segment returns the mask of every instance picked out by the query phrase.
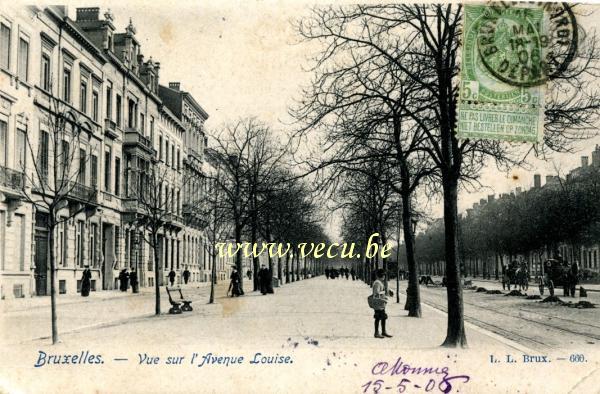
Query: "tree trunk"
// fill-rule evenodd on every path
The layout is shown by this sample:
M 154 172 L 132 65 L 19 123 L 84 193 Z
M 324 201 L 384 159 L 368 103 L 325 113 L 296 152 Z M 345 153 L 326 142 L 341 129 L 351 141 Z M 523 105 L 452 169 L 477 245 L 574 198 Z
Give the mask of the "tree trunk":
M 282 283 L 282 271 L 281 256 L 278 256 L 277 269 L 278 279 L 279 283 Z
M 211 275 L 211 287 L 210 291 L 209 304 L 215 303 L 214 302 L 214 289 L 216 282 L 216 253 L 213 248 L 213 253 L 211 253 L 212 260 Z
M 285 282 L 286 284 L 290 283 L 290 267 L 289 263 L 290 257 L 289 252 L 287 255 L 286 253 L 285 270 Z
M 54 218 L 55 212 L 51 209 L 49 214 L 50 220 L 49 226 L 48 243 L 50 263 L 50 287 L 51 309 L 51 322 L 52 344 L 57 344 L 59 340 L 58 336 L 56 302 L 56 271 L 55 266 L 56 262 L 54 244 L 54 230 L 56 226 Z
M 158 245 L 158 239 L 157 235 L 154 231 L 151 236 L 152 236 L 152 244 L 154 260 L 154 265 L 155 279 L 154 283 L 155 287 L 155 315 L 161 315 L 160 285 L 160 278 L 158 277 L 162 275 L 162 272 L 160 270 L 159 262 Z
M 236 252 L 236 264 L 237 270 L 239 274 L 240 284 L 240 295 L 244 295 L 243 286 L 243 279 L 245 275 L 243 271 L 242 256 L 239 250 L 237 254 Z M 241 226 L 238 224 L 236 224 L 235 229 L 235 240 L 237 245 L 241 244 L 241 236 L 242 238 L 241 230 Z
M 405 246 L 407 259 L 408 279 L 406 310 L 408 310 L 408 316 L 413 317 L 421 317 L 422 313 L 420 303 L 420 292 L 418 280 L 418 268 L 415 259 L 414 250 L 415 252 L 415 243 L 411 219 L 412 219 L 412 215 L 410 203 L 410 195 L 402 195 L 402 222 L 405 241 Z
M 467 346 L 464 323 L 464 316 L 462 292 L 462 287 L 460 281 L 458 246 L 457 185 L 458 187 L 457 177 L 451 174 L 443 174 L 444 208 L 445 250 L 447 290 L 448 316 L 447 336 L 442 345 L 448 347 Z

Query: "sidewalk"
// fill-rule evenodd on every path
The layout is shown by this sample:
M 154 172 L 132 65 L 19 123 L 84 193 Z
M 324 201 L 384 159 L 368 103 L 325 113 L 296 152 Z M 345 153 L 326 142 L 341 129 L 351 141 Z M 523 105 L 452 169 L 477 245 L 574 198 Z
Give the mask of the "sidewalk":
M 67 295 L 61 294 L 57 295 L 57 305 L 62 305 L 84 303 L 108 300 L 121 298 L 134 297 L 146 294 L 154 294 L 154 287 L 140 287 L 138 294 L 133 294 L 130 287 L 126 293 L 119 290 L 103 290 L 91 292 L 88 297 L 83 297 L 79 294 L 71 294 Z M 22 298 L 0 300 L 0 314 L 4 313 L 29 310 L 50 307 L 50 295 L 46 296 L 34 296 Z M 186 285 L 182 284 L 182 289 L 192 289 L 210 287 L 210 282 L 198 282 L 196 283 L 190 283 Z

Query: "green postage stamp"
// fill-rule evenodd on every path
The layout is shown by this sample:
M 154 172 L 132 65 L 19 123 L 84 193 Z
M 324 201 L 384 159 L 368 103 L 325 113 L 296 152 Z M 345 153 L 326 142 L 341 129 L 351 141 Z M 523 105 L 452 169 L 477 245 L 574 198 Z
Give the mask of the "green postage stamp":
M 544 10 L 540 7 L 499 7 L 487 5 L 465 5 L 460 92 L 458 111 L 458 138 L 464 139 L 471 138 L 534 142 L 540 141 L 543 134 L 543 122 L 544 74 L 546 70 L 542 59 L 545 36 L 542 32 L 544 24 Z

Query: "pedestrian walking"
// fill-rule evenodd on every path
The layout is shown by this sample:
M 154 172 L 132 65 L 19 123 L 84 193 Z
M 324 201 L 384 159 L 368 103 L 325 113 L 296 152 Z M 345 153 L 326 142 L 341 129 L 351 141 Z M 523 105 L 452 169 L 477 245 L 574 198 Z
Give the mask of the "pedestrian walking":
M 266 265 L 261 265 L 261 267 L 258 272 L 258 274 L 259 288 L 262 295 L 266 295 L 268 292 L 268 272 L 269 270 L 264 266 Z
M 138 279 L 137 272 L 134 268 L 131 273 L 129 275 L 129 280 L 132 288 L 132 292 L 134 293 L 138 293 L 139 291 L 139 283 Z
M 89 296 L 91 285 L 91 272 L 89 268 L 90 267 L 86 265 L 84 270 L 82 274 L 81 285 L 81 294 L 84 298 L 85 297 Z
M 129 284 L 128 282 L 129 280 L 129 275 L 126 268 L 120 272 L 119 277 L 118 275 L 120 285 L 120 289 L 122 292 L 126 292 L 128 288 Z
M 240 284 L 241 279 L 236 267 L 233 267 L 232 272 L 230 276 L 230 284 L 227 293 L 228 297 L 231 290 L 231 297 L 237 296 L 236 297 L 241 295 L 241 291 Z
M 171 270 L 168 274 L 169 282 L 170 282 L 170 286 L 173 287 L 175 282 L 176 274 L 174 270 L 172 268 Z
M 373 299 L 380 300 L 379 305 L 375 308 L 374 319 L 375 319 L 374 324 L 375 331 L 374 336 L 376 338 L 393 337 L 387 333 L 386 328 L 386 321 L 388 317 L 385 312 L 385 308 L 387 301 L 387 297 L 385 293 L 385 286 L 383 282 L 385 274 L 383 269 L 378 269 L 376 272 L 376 279 L 374 282 L 372 287 L 373 291 L 372 295 Z M 381 323 L 381 333 L 380 335 L 379 327 Z
M 349 276 L 349 270 L 346 266 L 344 269 L 344 273 L 347 280 L 348 280 Z
M 252 271 L 249 269 L 246 274 L 248 278 L 248 280 L 251 280 L 252 278 Z
M 190 276 L 190 271 L 186 268 L 183 273 L 184 284 L 187 284 L 189 280 Z
M 327 267 L 325 270 L 326 279 L 329 279 L 330 271 L 329 267 L 328 269 Z
M 350 272 L 351 276 L 353 281 L 354 281 L 356 276 L 356 273 L 353 267 L 352 269 L 351 267 Z

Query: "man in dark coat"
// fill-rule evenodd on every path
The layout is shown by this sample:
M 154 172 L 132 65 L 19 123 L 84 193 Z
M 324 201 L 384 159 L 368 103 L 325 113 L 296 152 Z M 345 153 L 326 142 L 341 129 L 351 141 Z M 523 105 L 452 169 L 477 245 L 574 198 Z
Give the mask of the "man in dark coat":
M 349 276 L 349 270 L 346 266 L 344 269 L 344 273 L 347 280 L 348 280 Z
M 174 285 L 176 274 L 174 270 L 173 269 L 169 272 L 168 276 L 171 287 L 175 286 Z
M 264 295 L 268 294 L 268 282 L 269 272 L 267 268 L 263 265 L 262 264 L 260 270 L 259 268 L 258 276 L 260 292 Z
M 330 272 L 329 268 L 326 268 L 325 271 L 326 278 L 329 279 L 329 276 Z
M 350 272 L 351 276 L 353 281 L 354 281 L 356 276 L 356 273 L 353 267 L 352 269 L 351 267 Z
M 183 276 L 184 284 L 187 284 L 189 280 L 190 276 L 190 271 L 186 268 L 183 273 Z
M 240 281 L 241 279 L 239 274 L 236 268 L 234 266 L 231 274 L 230 277 L 230 284 L 229 288 L 227 292 L 227 295 L 229 295 L 229 291 L 231 291 L 231 297 L 238 296 L 242 295 L 241 294 Z
M 88 266 L 85 266 L 85 268 L 82 274 L 81 285 L 81 294 L 84 298 L 85 297 L 89 296 L 91 284 L 91 272 Z
M 129 280 L 132 288 L 132 292 L 134 293 L 138 293 L 139 289 L 139 283 L 138 279 L 137 272 L 134 268 L 131 273 L 129 275 Z
M 129 275 L 126 268 L 120 272 L 119 277 L 120 289 L 122 292 L 126 292 L 129 286 Z

